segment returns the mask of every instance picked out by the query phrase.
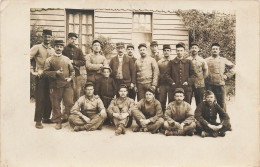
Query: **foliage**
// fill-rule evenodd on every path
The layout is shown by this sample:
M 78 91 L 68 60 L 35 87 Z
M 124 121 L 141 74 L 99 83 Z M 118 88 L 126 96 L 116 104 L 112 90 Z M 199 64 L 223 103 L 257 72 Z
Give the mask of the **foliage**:
M 227 14 L 221 13 L 217 11 L 208 12 L 204 12 L 199 10 L 192 9 L 190 10 L 181 10 L 175 11 L 182 19 L 186 28 L 189 30 L 190 42 L 197 42 L 200 47 L 200 55 L 205 58 L 211 56 L 211 44 L 215 42 L 219 43 L 221 47 L 221 51 L 220 56 L 226 57 L 229 60 L 235 63 L 235 45 L 236 47 L 235 38 L 236 34 L 235 33 L 235 29 L 236 19 L 235 15 L 231 14 Z M 227 91 L 229 92 L 229 89 L 233 90 L 235 86 L 235 77 L 234 77 L 226 82 L 229 87 Z

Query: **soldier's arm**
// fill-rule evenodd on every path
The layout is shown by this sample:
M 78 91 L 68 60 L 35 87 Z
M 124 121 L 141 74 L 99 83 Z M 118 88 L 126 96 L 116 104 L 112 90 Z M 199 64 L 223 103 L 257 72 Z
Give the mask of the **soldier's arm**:
M 164 116 L 163 115 L 161 104 L 159 102 L 155 104 L 155 107 L 156 113 L 154 117 L 149 118 L 150 121 L 154 123 L 160 118 Z
M 195 119 L 205 126 L 208 126 L 208 122 L 203 118 L 202 114 L 202 110 L 203 106 L 202 108 L 203 103 L 199 104 L 201 105 L 198 105 L 195 111 Z
M 204 78 L 207 78 L 208 74 L 208 67 L 207 63 L 203 58 L 203 63 L 202 61 L 203 65 L 202 63 L 203 74 Z
M 131 83 L 135 84 L 136 82 L 136 72 L 134 62 L 130 57 L 130 71 L 131 79 Z
M 107 109 L 108 116 L 111 118 L 113 117 L 113 113 L 120 113 L 117 111 L 115 111 L 120 109 L 116 106 L 116 100 L 112 100 L 108 108 Z
M 230 61 L 226 59 L 225 60 L 225 65 L 231 68 L 224 74 L 225 76 L 226 74 L 227 78 L 231 78 L 235 73 L 235 65 Z
M 222 108 L 221 108 L 219 104 L 215 104 L 215 109 L 216 107 L 217 112 L 219 115 L 219 117 L 223 119 L 222 121 L 222 125 L 228 127 L 230 124 L 230 118 L 226 111 Z
M 158 81 L 159 71 L 158 65 L 156 61 L 157 60 L 152 59 L 152 63 L 153 77 L 152 86 L 156 86 L 155 87 L 158 85 Z
M 78 59 L 73 60 L 73 62 L 76 66 L 81 67 L 79 66 L 84 66 L 86 62 L 84 55 L 81 49 L 78 49 L 78 55 L 79 53 Z
M 165 75 L 166 79 L 171 86 L 174 82 L 175 84 L 175 82 L 171 76 L 172 68 L 171 61 L 168 62 L 170 63 L 168 63 Z
M 38 53 L 38 49 L 39 50 L 37 45 L 33 46 L 30 50 L 30 72 L 34 72 L 34 68 L 36 67 L 35 60 L 34 59 Z
M 86 55 L 85 60 L 86 58 L 86 68 L 89 70 L 99 70 L 100 68 L 100 64 L 95 64 L 91 63 L 91 60 L 90 55 Z
M 51 57 L 50 57 L 46 59 L 44 67 L 44 72 L 43 70 L 44 75 L 45 75 L 50 78 L 56 79 L 57 77 L 57 72 L 55 71 L 54 70 L 51 66 Z
M 101 99 L 100 98 L 96 99 L 98 100 L 97 106 L 98 104 L 97 108 L 98 107 L 99 112 L 104 111 L 105 111 L 105 108 L 103 103 Z
M 73 107 L 71 108 L 70 113 L 76 115 L 80 116 L 82 118 L 84 115 L 80 112 L 82 104 L 83 106 L 84 104 L 84 97 L 82 97 L 78 99 L 75 103 Z
M 169 105 L 168 105 L 165 112 L 164 116 L 166 120 L 169 124 L 172 124 L 176 122 L 176 121 L 171 118 L 173 118 L 172 111 L 173 110 L 171 106 Z
M 188 103 L 186 107 L 185 109 L 186 109 L 185 113 L 186 119 L 181 123 L 188 124 L 189 124 L 195 121 L 194 116 L 194 114 L 190 105 Z
M 75 71 L 73 66 L 70 61 L 68 61 L 68 65 L 70 73 L 70 77 L 72 80 L 75 76 Z

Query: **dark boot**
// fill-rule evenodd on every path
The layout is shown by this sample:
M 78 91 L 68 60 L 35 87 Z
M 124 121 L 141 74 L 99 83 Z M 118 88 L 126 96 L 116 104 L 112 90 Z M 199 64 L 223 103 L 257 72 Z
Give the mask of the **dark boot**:
M 36 122 L 35 127 L 38 129 L 43 129 L 43 126 L 41 122 Z
M 83 126 L 74 126 L 74 128 L 73 128 L 75 132 L 82 131 L 86 130 L 85 129 L 85 127 Z
M 50 120 L 52 119 L 47 118 L 49 119 L 43 119 L 42 123 L 49 124 L 55 123 Z
M 116 137 L 117 136 L 121 134 L 122 134 L 123 130 L 122 126 L 118 126 L 118 127 L 115 132 Z
M 62 123 L 60 122 L 58 122 L 55 127 L 56 130 L 58 130 L 62 129 Z

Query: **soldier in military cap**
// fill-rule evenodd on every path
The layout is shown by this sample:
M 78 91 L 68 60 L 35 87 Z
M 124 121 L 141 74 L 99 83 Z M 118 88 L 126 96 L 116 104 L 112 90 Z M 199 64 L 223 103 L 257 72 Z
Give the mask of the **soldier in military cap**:
M 149 56 L 148 55 L 147 51 L 147 47 L 145 43 L 141 43 L 138 47 L 141 56 L 140 58 L 136 60 L 135 64 L 136 76 L 136 83 L 137 99 L 140 100 L 144 98 L 145 96 L 146 89 L 147 89 L 152 86 L 155 90 L 156 88 L 158 83 L 158 79 L 159 71 L 157 63 L 155 59 Z
M 62 128 L 62 121 L 66 122 L 68 119 L 71 107 L 73 106 L 73 97 L 74 95 L 72 85 L 72 80 L 75 76 L 75 72 L 72 64 L 69 58 L 61 54 L 64 48 L 64 44 L 63 40 L 55 40 L 54 42 L 54 46 L 55 52 L 54 56 L 47 58 L 44 68 L 44 74 L 49 78 L 50 84 L 49 82 L 51 96 L 53 113 L 52 114 L 52 121 L 58 124 L 54 127 L 58 130 Z M 64 113 L 61 113 L 61 108 L 60 106 L 62 99 L 65 107 Z
M 110 66 L 112 70 L 112 74 L 111 74 L 115 81 L 117 86 L 117 91 L 119 91 L 120 87 L 121 84 L 125 84 L 127 85 L 129 89 L 134 89 L 136 81 L 136 72 L 134 67 L 134 63 L 132 59 L 128 56 L 125 53 L 125 47 L 123 42 L 119 42 L 116 44 L 117 56 L 113 57 L 110 62 Z
M 156 41 L 152 41 L 150 44 L 151 53 L 151 57 L 153 58 L 158 62 L 163 56 L 160 55 L 158 46 L 158 42 Z
M 128 97 L 127 96 L 128 92 L 128 88 L 127 85 L 124 84 L 120 85 L 119 94 L 120 96 L 116 99 L 112 100 L 112 101 L 107 109 L 108 115 L 110 119 L 116 127 L 115 135 L 125 134 L 125 128 L 128 125 L 132 125 L 128 123 L 130 122 L 128 121 L 132 121 L 132 114 L 133 110 L 136 110 L 136 108 L 134 100 Z
M 170 85 L 171 85 L 172 93 L 169 93 L 169 102 L 172 102 L 174 99 L 174 95 L 173 93 L 176 88 L 183 88 L 185 92 L 185 98 L 184 100 L 189 103 L 191 102 L 191 86 L 189 82 L 190 82 L 190 60 L 189 60 L 184 57 L 185 53 L 185 44 L 181 42 L 176 45 L 176 51 L 177 55 L 174 59 L 169 61 L 166 72 L 166 78 L 169 84 Z
M 137 110 L 133 110 L 132 114 L 133 114 L 134 119 L 136 120 L 137 125 L 138 126 L 133 128 L 133 132 L 146 132 L 157 133 L 161 127 L 162 127 L 164 122 L 162 109 L 161 106 L 160 102 L 154 97 L 155 93 L 155 91 L 154 87 L 150 87 L 146 90 L 145 97 L 138 102 L 137 106 Z
M 51 111 L 52 110 L 49 92 L 49 85 L 48 78 L 43 74 L 44 66 L 45 62 L 48 57 L 50 57 L 55 54 L 55 52 L 53 48 L 52 48 L 50 44 L 52 36 L 52 31 L 50 30 L 44 29 L 42 33 L 43 41 L 41 44 L 35 45 L 31 48 L 30 53 L 31 67 L 31 71 L 30 69 L 31 74 L 35 76 L 35 86 L 36 84 L 35 93 L 35 112 L 34 121 L 36 122 L 35 127 L 41 129 L 43 128 L 42 122 L 45 123 L 53 123 L 50 119 Z M 36 66 L 33 66 L 33 65 L 35 61 Z
M 101 70 L 101 69 L 104 65 L 108 65 L 108 62 L 105 56 L 101 55 L 101 49 L 102 43 L 98 40 L 94 40 L 92 43 L 92 50 L 93 52 L 87 55 L 86 55 L 85 59 L 86 61 L 87 79 L 88 82 L 92 82 L 95 84 L 98 79 L 102 77 Z
M 62 53 L 70 59 L 75 71 L 75 77 L 73 80 L 74 99 L 74 103 L 80 96 L 80 94 L 82 86 L 82 79 L 83 79 L 80 74 L 80 67 L 85 65 L 85 59 L 82 51 L 80 48 L 76 47 L 76 41 L 78 37 L 76 33 L 69 33 L 68 36 L 68 45 L 64 47 L 64 49 Z
M 164 128 L 166 129 L 165 134 L 166 136 L 170 136 L 172 135 L 176 136 L 183 135 L 187 135 L 192 136 L 194 133 L 196 125 L 195 122 L 194 113 L 191 108 L 190 104 L 184 101 L 183 102 L 184 96 L 184 90 L 181 88 L 176 88 L 174 92 L 174 96 L 175 100 L 168 105 L 164 115 L 166 120 L 164 123 Z
M 94 86 L 92 82 L 87 82 L 84 89 L 85 93 L 85 95 L 81 96 L 75 103 L 71 110 L 71 114 L 69 118 L 69 122 L 74 131 L 81 131 L 85 130 L 88 131 L 92 131 L 103 128 L 102 127 L 103 123 L 107 117 L 107 114 L 104 106 L 102 101 L 98 96 L 94 96 Z

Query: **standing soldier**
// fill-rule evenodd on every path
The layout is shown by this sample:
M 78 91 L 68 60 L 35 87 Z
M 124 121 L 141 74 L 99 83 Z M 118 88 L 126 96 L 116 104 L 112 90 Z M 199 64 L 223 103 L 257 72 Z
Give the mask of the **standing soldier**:
M 103 123 L 107 117 L 107 113 L 106 112 L 102 101 L 98 96 L 94 96 L 94 86 L 92 82 L 87 82 L 85 86 L 84 91 L 85 95 L 81 96 L 75 103 L 71 110 L 71 114 L 69 118 L 69 121 L 70 125 L 76 132 L 85 130 L 88 131 L 92 131 L 103 128 L 102 127 Z
M 134 89 L 135 84 L 136 80 L 136 74 L 133 60 L 128 56 L 124 54 L 125 52 L 125 48 L 124 43 L 120 42 L 116 44 L 117 56 L 113 57 L 110 62 L 110 67 L 112 70 L 112 74 L 111 74 L 115 81 L 117 86 L 117 92 L 119 91 L 121 83 L 127 85 L 129 89 Z
M 88 82 L 92 82 L 94 84 L 98 79 L 102 77 L 101 70 L 101 69 L 104 65 L 108 65 L 107 59 L 102 55 L 100 54 L 101 50 L 101 45 L 102 45 L 100 41 L 96 40 L 95 39 L 92 43 L 92 49 L 93 53 L 89 54 L 85 57 L 86 61 L 87 76 L 87 80 Z
M 35 115 L 34 120 L 36 123 L 35 127 L 39 129 L 43 129 L 42 123 L 53 123 L 50 119 L 51 111 L 52 110 L 49 92 L 49 86 L 48 79 L 43 73 L 45 62 L 48 57 L 52 56 L 55 52 L 53 48 L 51 48 L 50 43 L 52 35 L 52 31 L 44 29 L 42 35 L 43 39 L 43 43 L 33 46 L 30 51 L 30 58 L 31 62 L 34 59 L 36 63 L 36 70 L 35 72 L 31 64 L 31 70 L 30 70 L 33 75 L 36 76 L 35 83 L 36 81 L 35 96 Z
M 185 93 L 185 98 L 184 100 L 189 103 L 190 103 L 191 95 L 191 85 L 189 85 L 190 69 L 190 61 L 185 58 L 184 59 L 185 49 L 185 44 L 181 42 L 176 45 L 176 49 L 177 55 L 174 59 L 169 61 L 166 72 L 166 78 L 171 86 L 173 90 L 174 91 L 170 91 L 169 96 L 169 102 L 173 101 L 174 100 L 174 96 L 173 93 L 176 88 L 183 88 Z
M 163 114 L 160 102 L 154 97 L 155 91 L 156 90 L 152 87 L 150 87 L 146 90 L 145 94 L 145 98 L 142 99 L 138 102 L 137 106 L 137 110 L 134 110 L 133 113 L 133 117 L 135 118 L 137 125 L 137 127 L 133 128 L 133 132 L 146 132 L 157 133 L 160 127 L 161 128 L 162 127 L 164 123 Z
M 135 63 L 136 75 L 136 79 L 137 97 L 138 101 L 144 98 L 145 96 L 146 89 L 148 89 L 151 85 L 155 90 L 158 82 L 158 77 L 159 71 L 158 66 L 154 58 L 151 57 L 147 55 L 147 47 L 145 43 L 141 43 L 138 47 L 141 57 L 142 58 L 137 59 Z
M 128 44 L 127 47 L 127 51 L 126 49 L 128 56 L 133 60 L 134 64 L 137 59 L 134 55 L 134 45 L 132 44 Z M 133 88 L 131 89 L 129 89 L 128 92 L 129 92 L 128 95 L 129 97 L 135 100 L 136 94 L 135 89 Z M 135 74 L 136 76 L 136 71 Z M 136 77 L 135 78 L 136 80 Z
M 52 121 L 58 124 L 54 127 L 58 130 L 62 128 L 61 122 L 62 123 L 67 121 L 70 113 L 70 110 L 73 105 L 73 98 L 74 94 L 73 93 L 72 82 L 71 82 L 75 75 L 75 72 L 70 60 L 68 57 L 62 55 L 62 52 L 64 48 L 64 42 L 61 40 L 55 40 L 54 46 L 55 52 L 54 56 L 47 58 L 44 68 L 44 73 L 48 76 L 50 83 L 50 91 L 52 103 L 53 112 L 52 115 Z M 65 108 L 64 112 L 62 115 L 61 110 L 61 101 L 63 100 Z
M 204 80 L 208 75 L 208 66 L 206 62 L 203 58 L 198 55 L 199 49 L 199 47 L 197 43 L 193 42 L 192 44 L 191 42 L 191 57 L 190 55 L 187 59 L 191 61 L 190 76 L 191 74 L 190 78 L 192 87 L 191 98 L 190 100 L 192 100 L 193 91 L 195 96 L 196 106 L 198 106 L 203 100 L 205 84 Z M 191 104 L 191 101 L 190 102 Z
M 160 72 L 159 77 L 158 83 L 159 89 L 158 87 L 159 96 L 159 100 L 161 103 L 163 111 L 164 112 L 166 108 L 167 93 L 168 93 L 168 95 L 171 90 L 170 86 L 165 77 L 165 75 L 169 61 L 170 61 L 171 48 L 170 45 L 163 45 L 163 49 L 164 57 L 162 59 L 158 61 L 159 71 Z
M 235 73 L 235 69 L 234 71 L 235 66 L 234 64 L 225 58 L 224 57 L 220 57 L 219 52 L 220 54 L 220 45 L 217 43 L 213 43 L 211 47 L 212 51 L 212 56 L 209 57 L 205 59 L 208 65 L 209 69 L 209 75 L 206 81 L 208 81 L 206 83 L 207 89 L 212 91 L 215 94 L 217 102 L 226 112 L 226 107 L 225 100 L 226 96 L 225 87 L 225 81 L 227 78 L 231 78 Z M 226 72 L 226 66 L 230 68 L 231 69 Z
M 85 59 L 83 53 L 81 49 L 76 47 L 75 44 L 77 43 L 75 43 L 78 37 L 76 34 L 77 33 L 69 33 L 68 36 L 68 42 L 69 42 L 67 46 L 65 46 L 63 52 L 62 52 L 64 56 L 66 56 L 70 59 L 75 71 L 75 77 L 73 80 L 74 98 L 74 103 L 80 96 L 82 85 L 82 78 L 80 74 L 80 66 L 84 66 L 85 64 Z
M 157 63 L 162 57 L 161 55 L 160 55 L 157 41 L 152 41 L 150 44 L 151 53 L 151 57 L 155 59 Z
M 125 128 L 130 120 L 131 121 L 132 121 L 131 117 L 133 110 L 137 109 L 136 108 L 134 100 L 128 97 L 127 96 L 128 92 L 127 87 L 128 86 L 123 84 L 120 86 L 119 93 L 119 94 L 121 96 L 116 99 L 112 100 L 107 110 L 109 118 L 113 123 L 116 127 L 116 129 L 115 134 L 117 135 L 124 134 L 125 132 Z

